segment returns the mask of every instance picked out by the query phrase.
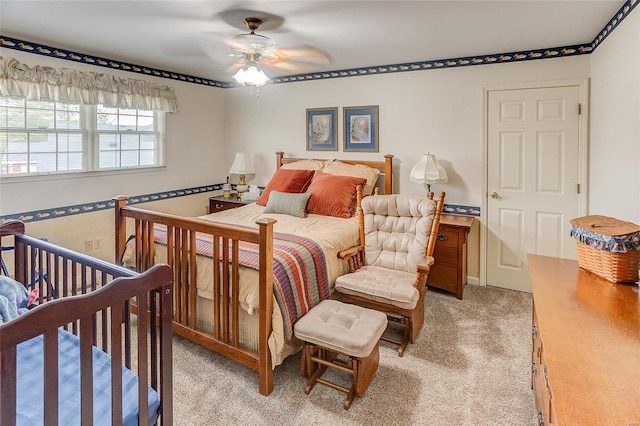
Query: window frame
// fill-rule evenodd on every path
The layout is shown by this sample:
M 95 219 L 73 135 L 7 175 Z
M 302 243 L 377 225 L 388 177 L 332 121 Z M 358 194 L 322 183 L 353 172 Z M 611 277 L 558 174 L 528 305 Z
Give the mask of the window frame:
M 166 112 L 160 111 L 152 111 L 153 122 L 154 128 L 152 132 L 119 130 L 106 132 L 118 135 L 134 134 L 154 134 L 156 143 L 155 150 L 156 160 L 155 164 L 147 165 L 108 167 L 99 168 L 100 152 L 99 142 L 100 134 L 105 132 L 97 129 L 98 106 L 94 105 L 88 105 L 80 104 L 80 129 L 49 128 L 45 129 L 30 129 L 25 121 L 23 128 L 14 128 L 8 127 L 0 129 L 0 132 L 19 132 L 66 133 L 81 133 L 81 138 L 83 169 L 71 170 L 0 174 L 0 181 L 5 183 L 36 179 L 73 178 L 86 177 L 92 175 L 111 175 L 152 170 L 166 167 L 165 150 L 165 130 Z M 61 104 L 74 104 L 70 102 L 53 101 L 46 101 Z M 127 108 L 114 108 L 119 112 Z M 24 105 L 26 115 L 27 106 L 26 101 Z M 129 110 L 141 111 L 134 107 Z M 10 98 L 0 96 L 0 99 Z M 30 146 L 27 155 L 31 153 Z M 140 152 L 140 145 L 137 151 Z

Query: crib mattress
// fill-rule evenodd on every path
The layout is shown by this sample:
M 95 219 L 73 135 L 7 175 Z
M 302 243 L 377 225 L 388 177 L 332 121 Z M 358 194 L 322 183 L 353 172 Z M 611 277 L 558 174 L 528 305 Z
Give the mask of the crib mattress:
M 17 345 L 17 425 L 35 425 L 44 424 L 43 341 L 42 335 Z M 79 337 L 60 328 L 58 337 L 59 351 L 59 390 L 58 395 L 59 425 L 80 425 L 80 382 Z M 111 425 L 111 356 L 93 346 L 93 380 L 94 390 L 93 395 L 94 425 Z M 123 425 L 138 425 L 138 377 L 130 370 L 123 366 L 122 393 Z M 149 387 L 148 393 L 149 415 L 149 424 L 154 424 L 157 419 L 160 400 L 155 390 Z

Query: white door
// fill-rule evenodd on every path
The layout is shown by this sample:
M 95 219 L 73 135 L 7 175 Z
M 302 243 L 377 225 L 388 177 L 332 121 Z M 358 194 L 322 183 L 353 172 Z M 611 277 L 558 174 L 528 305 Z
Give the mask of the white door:
M 569 236 L 570 228 L 569 220 L 579 215 L 579 112 L 580 86 L 562 87 L 492 91 L 488 92 L 487 179 L 487 250 L 486 257 L 487 285 L 531 292 L 527 267 L 527 254 L 531 253 L 557 257 L 576 258 L 575 241 Z

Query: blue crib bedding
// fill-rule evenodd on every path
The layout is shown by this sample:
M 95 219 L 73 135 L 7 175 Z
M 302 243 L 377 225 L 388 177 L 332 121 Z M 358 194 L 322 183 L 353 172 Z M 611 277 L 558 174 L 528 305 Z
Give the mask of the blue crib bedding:
M 43 368 L 43 336 L 39 336 L 17 345 L 17 425 L 39 425 L 44 423 Z M 80 384 L 79 337 L 59 328 L 59 405 L 59 425 L 80 425 Z M 93 382 L 94 388 L 93 397 L 94 425 L 111 425 L 111 356 L 93 346 Z M 131 371 L 123 366 L 122 393 L 123 425 L 138 425 L 138 377 Z M 148 394 L 149 412 L 149 424 L 154 424 L 157 419 L 160 400 L 156 391 L 149 386 Z

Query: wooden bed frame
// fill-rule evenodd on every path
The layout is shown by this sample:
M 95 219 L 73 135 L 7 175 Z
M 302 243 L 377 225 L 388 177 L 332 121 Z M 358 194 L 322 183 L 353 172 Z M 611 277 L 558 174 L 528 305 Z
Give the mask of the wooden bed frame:
M 15 319 L 0 326 L 0 370 L 1 374 L 0 425 L 13 425 L 16 421 L 16 345 L 39 335 L 44 335 L 44 424 L 58 424 L 58 328 L 62 327 L 80 337 L 80 354 L 81 410 L 82 424 L 93 424 L 93 402 L 92 345 L 111 355 L 112 399 L 112 424 L 122 424 L 122 366 L 129 368 L 138 378 L 138 401 L 147 401 L 148 386 L 153 387 L 160 397 L 158 424 L 169 425 L 173 424 L 172 379 L 172 336 L 171 323 L 172 301 L 171 269 L 165 265 L 158 265 L 142 274 L 24 235 L 25 229 L 23 222 L 13 221 L 0 225 L 0 242 L 5 246 L 14 246 L 12 269 L 15 279 L 22 283 L 35 283 L 39 291 L 39 305 Z M 148 404 L 139 404 L 139 425 L 148 424 Z M 148 315 L 138 315 L 132 322 L 131 310 L 133 302 Z
M 173 329 L 175 333 L 257 371 L 259 376 L 259 392 L 263 395 L 269 395 L 273 389 L 273 370 L 268 340 L 272 331 L 273 289 L 273 226 L 276 220 L 268 219 L 257 221 L 258 229 L 250 229 L 216 223 L 199 219 L 160 213 L 126 206 L 128 196 L 115 197 L 115 258 L 118 263 L 124 254 L 127 240 L 126 218 L 133 219 L 136 245 L 136 269 L 142 271 L 151 267 L 154 256 L 154 224 L 167 226 L 167 263 L 172 267 L 174 275 L 174 308 Z M 240 306 L 238 302 L 239 282 L 238 247 L 240 241 L 254 243 L 259 246 L 259 316 L 258 351 L 252 351 L 240 345 L 238 319 Z M 197 319 L 196 253 L 195 244 L 196 232 L 213 236 L 214 249 L 220 248 L 222 254 L 215 252 L 212 258 L 213 266 L 213 334 L 198 328 Z M 362 164 L 382 170 L 385 193 L 392 193 L 393 184 L 392 155 L 385 155 L 384 161 L 368 161 L 340 160 L 349 164 Z M 284 164 L 300 160 L 302 158 L 285 158 L 284 153 L 276 152 L 277 168 Z M 230 268 L 220 266 L 230 264 Z

